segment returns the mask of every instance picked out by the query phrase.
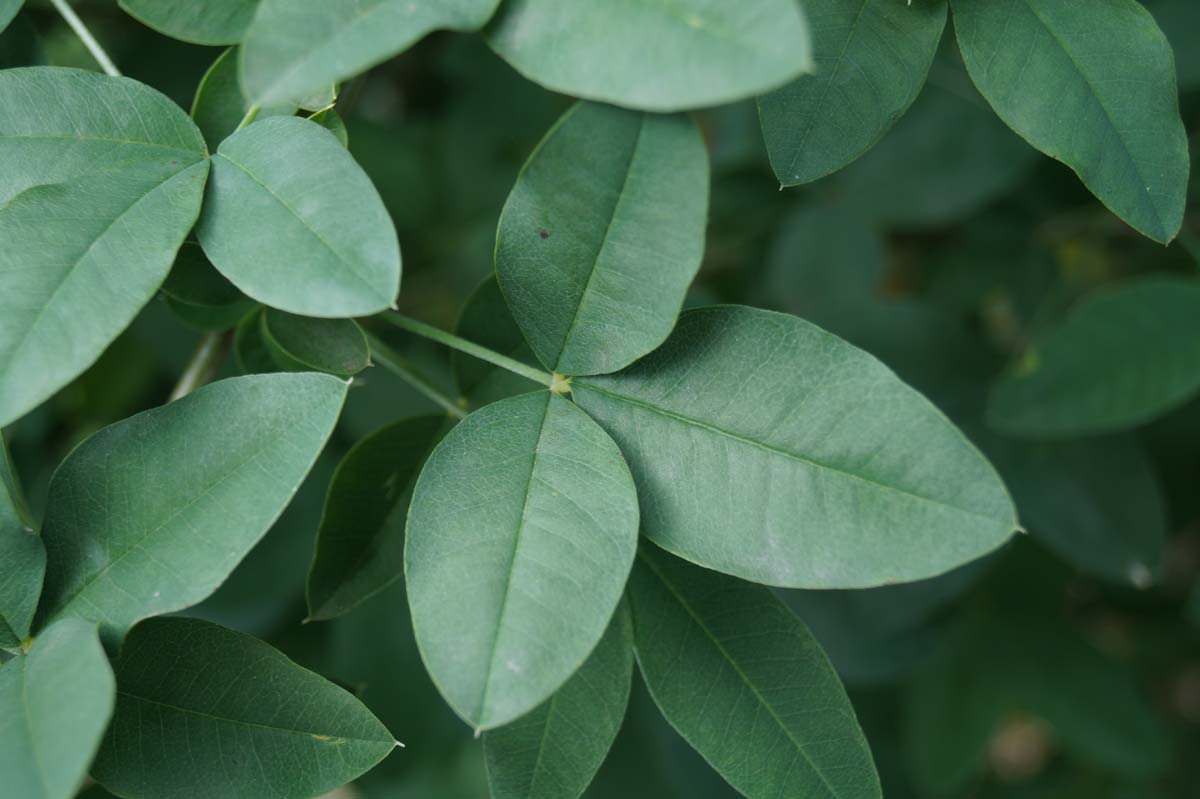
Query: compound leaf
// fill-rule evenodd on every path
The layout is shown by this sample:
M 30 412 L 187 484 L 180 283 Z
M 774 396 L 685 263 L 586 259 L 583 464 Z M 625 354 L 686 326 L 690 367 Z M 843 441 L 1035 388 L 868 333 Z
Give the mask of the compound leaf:
M 500 286 L 524 335 L 544 366 L 572 376 L 616 371 L 656 348 L 668 336 L 703 255 L 708 202 L 708 162 L 704 144 L 694 124 L 688 118 L 645 114 L 592 103 L 578 103 L 547 134 L 524 167 L 502 213 L 497 234 L 496 269 Z
M 405 572 L 415 634 L 428 670 L 452 709 L 479 730 L 503 725 L 535 709 L 578 669 L 601 638 L 618 602 L 635 553 L 638 519 L 636 492 L 626 464 L 613 441 L 572 402 L 544 391 L 501 400 L 472 414 L 447 435 L 428 460 L 415 487 L 407 525 Z

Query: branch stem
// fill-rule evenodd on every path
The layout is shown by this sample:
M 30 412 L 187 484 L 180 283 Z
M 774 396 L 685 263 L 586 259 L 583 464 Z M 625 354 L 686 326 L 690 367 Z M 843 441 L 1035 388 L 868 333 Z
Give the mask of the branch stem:
M 562 378 L 529 366 L 521 362 L 427 324 L 395 312 L 385 312 L 380 318 L 406 331 L 431 340 L 458 351 L 484 361 L 531 380 L 553 388 L 564 385 Z
M 449 415 L 459 419 L 465 418 L 467 411 L 440 390 L 414 367 L 409 360 L 394 350 L 370 332 L 365 331 L 370 348 L 372 359 L 400 378 L 417 391 L 443 409 Z
M 107 75 L 120 77 L 121 73 L 106 52 L 77 15 L 66 0 L 50 0 L 51 3 L 82 42 Z
M 170 402 L 181 398 L 210 382 L 215 375 L 228 352 L 232 341 L 230 332 L 221 333 L 213 332 L 204 335 L 168 400 Z

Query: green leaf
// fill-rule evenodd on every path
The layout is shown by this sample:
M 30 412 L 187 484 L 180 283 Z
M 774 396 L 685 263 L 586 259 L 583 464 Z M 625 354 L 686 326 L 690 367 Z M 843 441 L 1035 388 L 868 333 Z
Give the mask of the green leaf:
M 577 799 L 584 791 L 605 759 L 623 721 L 629 699 L 633 666 L 632 628 L 627 607 L 622 603 L 593 653 L 574 675 L 548 700 L 529 714 L 510 724 L 487 732 L 482 737 L 490 791 L 493 799 Z
M 1024 357 L 993 387 L 987 410 L 989 424 L 999 431 L 1016 436 L 1047 439 L 1089 435 L 1134 427 L 1166 412 L 1200 390 L 1200 338 L 1195 333 L 1200 313 L 1200 283 L 1167 277 L 1149 277 L 1091 294 L 1075 307 L 1060 324 L 1037 336 Z
M 263 339 L 261 318 L 264 312 L 261 307 L 257 307 L 238 322 L 235 331 L 233 351 L 238 368 L 245 374 L 262 374 L 283 371 L 272 355 Z
M 204 45 L 216 45 L 233 44 L 239 42 L 254 16 L 259 0 L 147 0 L 119 0 L 120 7 L 142 23 L 165 35 L 190 43 Z
M 139 619 L 188 607 L 211 594 L 282 512 L 328 438 L 346 395 L 346 383 L 323 374 L 280 374 L 232 378 L 207 386 L 177 401 L 104 428 L 75 449 L 53 476 L 43 534 L 49 557 L 40 619 L 75 617 L 99 622 L 106 643 L 115 643 Z
M 768 589 L 694 567 L 649 547 L 642 547 L 629 586 L 638 664 L 653 698 L 671 725 L 732 785 L 749 798 L 789 796 L 852 799 L 883 796 L 869 748 L 842 685 L 816 640 L 802 623 Z
M 764 93 L 814 69 L 810 51 L 809 31 L 799 4 L 791 0 L 760 0 L 754 3 L 731 3 L 724 0 L 657 0 L 600 6 L 586 0 L 508 0 L 487 30 L 488 43 L 523 76 L 555 92 L 632 108 L 660 112 L 718 105 Z
M 0 31 L 3 31 L 16 16 L 21 9 L 24 0 L 0 0 Z
M 694 124 L 686 118 L 643 114 L 591 103 L 578 103 L 557 122 L 530 157 L 505 205 L 498 228 L 495 255 L 498 280 L 518 324 L 541 362 L 550 369 L 569 375 L 605 373 L 620 369 L 659 346 L 670 332 L 703 255 L 708 202 L 708 164 L 705 146 Z
M 289 797 L 299 799 L 321 795 L 352 780 L 381 761 L 397 744 L 382 723 L 350 693 L 300 666 L 275 649 L 250 636 L 195 618 L 155 618 L 138 625 L 131 633 L 116 664 L 117 709 L 93 769 L 93 776 L 110 791 L 130 799 L 169 797 L 173 799 Z
M 372 314 L 392 306 L 399 288 L 401 260 L 394 227 L 373 184 L 334 135 L 309 120 L 292 117 L 276 117 L 253 123 L 224 140 L 213 159 L 213 172 L 196 234 L 212 263 L 246 294 L 269 306 L 305 316 L 340 318 Z
M 430 452 L 446 431 L 446 416 L 424 416 L 398 421 L 358 441 L 340 463 L 329 486 L 306 590 L 310 620 L 328 620 L 346 613 L 403 577 L 404 527 L 415 481 Z
M 4 69 L 47 64 L 47 58 L 37 30 L 30 20 L 30 13 L 26 11 L 13 18 L 7 26 L 0 29 L 0 69 Z
M 456 335 L 529 365 L 535 365 L 537 360 L 513 317 L 499 286 L 496 276 L 492 273 L 479 285 L 464 305 L 455 328 Z M 526 378 L 454 350 L 451 355 L 451 367 L 459 393 L 474 405 L 482 406 L 501 399 L 539 389 L 540 385 Z
M 189 326 L 204 331 L 229 329 L 250 311 L 255 305 L 212 266 L 197 242 L 185 240 L 178 253 L 175 262 L 161 289 L 170 308 Z
M 241 81 L 252 100 L 260 106 L 294 100 L 357 74 L 405 50 L 433 30 L 475 31 L 485 24 L 493 13 L 499 0 L 262 0 L 258 13 L 245 37 Z
M 290 314 L 272 309 L 266 309 L 261 317 L 262 335 L 268 349 L 279 364 L 289 371 L 319 371 L 345 377 L 356 374 L 369 366 L 369 352 L 366 339 L 360 327 L 352 319 L 318 319 Z
M 238 68 L 240 48 L 232 47 L 225 50 L 213 63 L 203 77 L 196 91 L 191 108 L 191 115 L 204 136 L 209 148 L 216 149 L 222 141 L 236 130 L 250 109 L 250 105 L 243 95 L 239 82 Z M 296 105 L 286 102 L 259 109 L 255 117 L 260 119 L 272 116 L 289 116 L 295 113 Z
M 328 107 L 311 114 L 308 118 L 330 131 L 345 147 L 349 147 L 349 138 L 347 129 L 344 121 L 334 107 Z
M 638 515 L 636 492 L 629 471 L 615 444 L 583 412 L 562 397 L 543 391 L 503 400 L 474 413 L 449 433 L 428 459 L 415 488 L 408 519 L 405 570 L 414 629 L 428 671 L 453 710 L 479 730 L 507 724 L 541 704 L 577 670 L 600 639 L 619 600 L 636 550 Z
M 1067 164 L 1105 205 L 1141 233 L 1164 244 L 1172 240 L 1181 226 L 1189 168 L 1187 141 L 1180 115 L 1172 49 L 1148 12 L 1134 0 L 1098 0 L 1085 5 L 1065 0 L 954 0 L 955 31 L 970 76 L 1000 117 L 1039 150 Z
M 208 165 L 202 136 L 182 110 L 156 91 L 135 81 L 66 68 L 34 67 L 0 71 L 0 164 L 0 242 L 0 345 L 0 428 L 25 414 L 86 369 L 155 294 L 199 211 Z
M 1018 526 L 1010 498 L 992 467 L 937 409 L 872 356 L 793 316 L 735 306 L 721 306 L 685 312 L 665 346 L 617 375 L 576 379 L 572 386 L 576 401 L 614 437 L 629 462 L 639 489 L 643 533 L 664 548 L 698 564 L 766 584 L 810 588 L 856 588 L 931 577 L 1002 545 Z
M 815 72 L 758 99 L 763 133 L 773 170 L 783 186 L 807 183 L 841 169 L 875 145 L 916 99 L 926 79 L 946 22 L 947 11 L 944 0 L 923 0 L 905 5 L 894 0 L 808 0 L 803 6 L 809 17 L 822 23 L 812 29 Z
M 1116 435 L 1069 442 L 1037 443 L 987 436 L 977 439 L 1004 477 L 1015 498 L 1022 522 L 1036 539 L 1085 572 L 1124 585 L 1145 588 L 1161 579 L 1168 533 L 1167 507 L 1153 464 L 1136 436 Z
M 112 672 L 93 625 L 74 619 L 63 619 L 39 633 L 27 655 L 21 655 L 0 667 L 0 768 L 5 796 L 24 799 L 69 799 L 74 796 L 84 778 L 112 713 L 114 685 Z
M 45 568 L 45 549 L 41 540 L 31 528 L 4 442 L 0 437 L 0 563 L 3 567 L 0 571 L 0 649 L 16 649 L 29 633 L 42 585 Z

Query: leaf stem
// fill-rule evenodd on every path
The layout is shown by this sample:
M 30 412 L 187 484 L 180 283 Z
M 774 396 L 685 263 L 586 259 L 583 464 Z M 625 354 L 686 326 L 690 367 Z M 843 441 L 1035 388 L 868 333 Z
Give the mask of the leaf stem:
M 427 324 L 395 312 L 385 312 L 379 316 L 386 321 L 402 329 L 431 340 L 549 387 L 564 386 L 563 378 L 529 366 L 521 362 Z
M 444 394 L 414 367 L 408 359 L 398 353 L 369 331 L 364 331 L 370 347 L 372 358 L 424 396 L 446 411 L 449 415 L 459 419 L 466 418 L 467 410 Z
M 210 382 L 215 375 L 228 352 L 232 341 L 232 335 L 229 331 L 222 333 L 215 332 L 206 334 L 201 341 L 170 396 L 168 402 L 174 401 L 183 397 Z
M 248 109 L 246 113 L 235 129 L 235 132 L 243 128 L 253 122 L 261 110 L 261 106 L 258 104 L 252 104 Z
M 121 73 L 108 55 L 86 26 L 73 10 L 66 0 L 50 0 L 51 3 L 75 33 L 98 63 L 106 74 L 116 77 L 120 77 Z

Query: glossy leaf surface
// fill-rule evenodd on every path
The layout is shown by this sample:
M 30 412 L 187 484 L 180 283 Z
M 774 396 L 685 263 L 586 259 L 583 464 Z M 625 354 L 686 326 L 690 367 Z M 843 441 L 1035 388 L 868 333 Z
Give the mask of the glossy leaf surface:
M 734 3 L 718 0 L 623 0 L 601 6 L 587 0 L 510 0 L 504 3 L 487 32 L 489 44 L 523 76 L 553 91 L 636 109 L 660 112 L 723 104 L 763 93 L 813 69 L 807 24 L 798 4 L 789 0 L 756 0 Z
M 233 378 L 210 385 L 164 407 L 147 411 L 101 430 L 75 449 L 54 475 L 43 533 L 48 556 L 44 598 L 39 612 L 42 619 L 78 617 L 99 623 L 106 642 L 117 642 L 138 619 L 188 607 L 211 594 L 278 517 L 320 452 L 336 421 L 346 392 L 346 383 L 327 375 L 283 374 Z
M 209 45 L 235 44 L 240 40 L 254 16 L 259 0 L 118 0 L 121 8 L 144 24 L 168 36 L 194 44 Z
M 205 621 L 186 618 L 156 618 L 137 625 L 126 642 L 116 665 L 117 709 L 92 772 L 96 779 L 119 796 L 141 799 L 170 796 L 176 799 L 258 799 L 269 796 L 312 798 L 340 786 L 368 770 L 390 753 L 396 743 L 382 723 L 350 693 L 300 666 L 272 647 L 251 637 Z
M 629 588 L 639 666 L 652 696 L 669 722 L 729 783 L 751 799 L 787 796 L 878 799 L 882 794 L 869 749 L 846 693 L 823 651 L 801 621 L 768 589 L 692 566 L 651 547 L 644 547 L 635 565 Z
M 399 287 L 401 264 L 399 247 L 391 220 L 369 178 L 332 134 L 311 121 L 293 117 L 275 117 L 251 124 L 225 140 L 213 158 L 213 172 L 197 231 L 201 245 L 214 265 L 247 295 L 271 307 L 301 315 L 319 317 L 348 317 L 372 314 L 392 306 Z
M 573 396 L 615 438 L 629 462 L 638 485 L 643 532 L 662 547 L 701 565 L 766 584 L 810 588 L 863 587 L 933 576 L 996 548 L 1017 528 L 1015 513 L 1003 484 L 987 461 L 941 413 L 872 356 L 796 317 L 737 306 L 721 306 L 686 312 L 665 346 L 617 375 L 576 379 Z
M 114 685 L 113 675 L 93 624 L 74 619 L 63 619 L 41 632 L 26 655 L 20 655 L 0 667 L 0 770 L 5 795 L 25 799 L 69 799 L 74 796 L 84 778 L 112 713 Z
M 135 81 L 73 69 L 40 67 L 0 71 L 0 105 L 6 109 L 0 128 L 0 242 L 0 419 L 2 427 L 31 410 L 89 366 L 152 297 L 168 272 L 176 252 L 198 214 L 208 167 L 203 138 L 184 112 L 160 93 Z
M 483 745 L 492 799 L 576 799 L 582 794 L 605 759 L 623 721 L 629 697 L 633 667 L 632 626 L 627 608 L 623 604 L 618 609 L 606 632 L 587 661 L 549 700 L 527 715 L 508 725 L 483 733 Z
M 834 172 L 853 161 L 877 143 L 919 95 L 946 23 L 947 10 L 944 0 L 920 0 L 906 5 L 889 0 L 808 0 L 803 7 L 812 24 L 815 71 L 758 100 L 764 138 L 774 172 L 784 186 L 807 183 Z
M 599 641 L 619 600 L 636 549 L 638 514 L 635 486 L 619 450 L 603 431 L 570 401 L 544 391 L 502 400 L 474 413 L 456 427 L 432 453 L 417 483 L 409 513 L 404 570 L 416 637 L 429 672 L 450 706 L 477 729 L 486 729 L 510 722 L 540 705 L 576 671 Z
M 526 164 L 503 210 L 497 235 L 496 268 L 499 283 L 517 322 L 544 366 L 569 376 L 617 371 L 660 345 L 669 333 L 703 255 L 708 203 L 708 163 L 704 144 L 694 124 L 686 118 L 643 114 L 592 103 L 579 103 L 569 110 L 544 138 Z
M 1179 112 L 1174 62 L 1170 46 L 1148 11 L 1133 0 L 1098 0 L 1086 4 L 1057 0 L 953 0 L 955 31 L 969 75 L 1001 118 L 1042 152 L 1066 163 L 1104 204 L 1138 231 L 1163 244 L 1172 240 L 1181 225 L 1189 170 L 1187 140 Z

